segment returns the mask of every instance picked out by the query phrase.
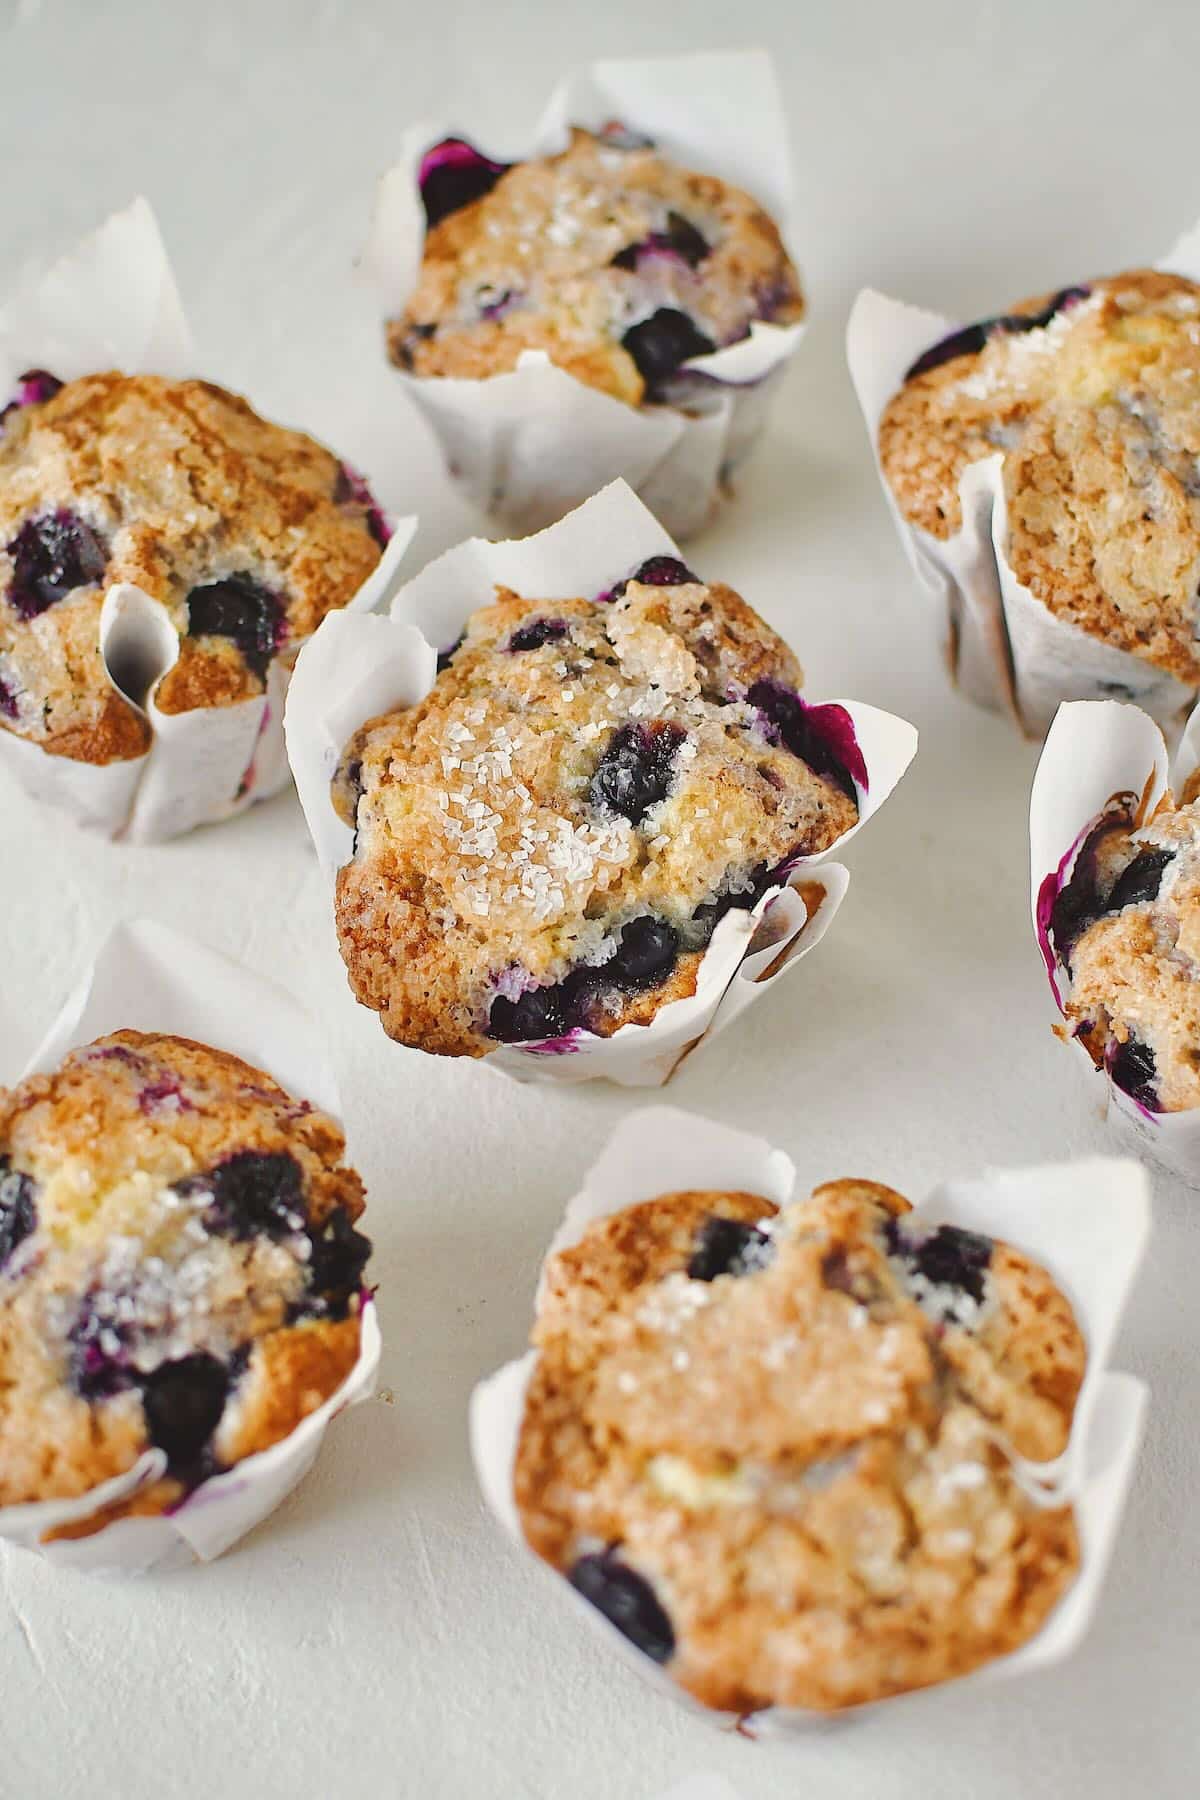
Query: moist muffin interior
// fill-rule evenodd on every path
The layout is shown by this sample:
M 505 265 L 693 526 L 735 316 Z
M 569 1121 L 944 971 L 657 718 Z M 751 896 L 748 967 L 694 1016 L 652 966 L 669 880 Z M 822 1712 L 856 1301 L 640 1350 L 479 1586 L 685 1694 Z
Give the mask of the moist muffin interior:
M 336 908 L 339 939 L 353 989 L 396 1040 L 448 1055 L 483 1055 L 503 1041 L 555 1040 L 649 1022 L 664 1002 L 693 993 L 701 957 L 723 912 L 752 906 L 796 858 L 825 850 L 855 822 L 865 773 L 848 715 L 840 707 L 807 707 L 798 693 L 803 674 L 788 648 L 729 587 L 702 583 L 674 558 L 657 557 L 598 599 L 525 600 L 507 591 L 472 615 L 425 701 L 368 723 L 346 746 L 334 795 L 356 832 L 354 856 L 338 875 Z
M 799 282 L 773 221 L 750 196 L 716 179 L 678 167 L 646 140 L 621 132 L 595 135 L 575 128 L 568 148 L 557 156 L 505 166 L 482 157 L 462 140 L 449 140 L 430 151 L 422 175 L 429 226 L 418 284 L 403 313 L 388 324 L 388 346 L 393 361 L 420 376 L 483 377 L 513 369 L 522 351 L 537 348 L 578 379 L 631 405 L 664 401 L 701 407 L 704 397 L 678 375 L 681 364 L 746 336 L 754 320 L 794 323 L 804 312 Z
M 1035 1505 L 1013 1478 L 1009 1452 L 1044 1461 L 1065 1449 L 1087 1354 L 1069 1303 L 1046 1271 L 1009 1246 L 950 1225 L 926 1226 L 897 1193 L 869 1182 L 835 1181 L 781 1211 L 751 1193 L 683 1192 L 643 1203 L 590 1225 L 578 1243 L 549 1259 L 533 1339 L 536 1351 L 514 1467 L 515 1499 L 526 1540 L 637 1647 L 705 1705 L 745 1713 L 776 1704 L 833 1711 L 961 1675 L 1032 1637 L 1073 1579 L 1080 1551 L 1070 1509 Z
M 122 1515 L 167 1511 L 207 1477 L 280 1440 L 340 1386 L 358 1359 L 363 1275 L 371 1244 L 355 1227 L 363 1206 L 362 1183 L 343 1162 L 344 1140 L 337 1124 L 235 1057 L 180 1038 L 119 1031 L 67 1056 L 59 1070 L 0 1093 L 0 1506 L 79 1495 L 131 1468 L 149 1447 L 166 1454 L 163 1476 L 124 1502 L 59 1533 L 83 1536 Z
M 101 653 L 99 626 L 105 592 L 127 581 L 163 603 L 180 637 L 179 659 L 156 686 L 155 703 L 167 714 L 224 706 L 261 694 L 273 659 L 290 660 L 327 612 L 346 605 L 378 563 L 387 528 L 359 477 L 312 439 L 263 421 L 242 399 L 209 383 L 104 373 L 61 384 L 45 371 L 29 371 L 0 421 L 0 726 L 60 756 L 100 764 L 137 757 L 148 749 L 151 729 L 139 705 L 146 699 L 146 673 L 126 664 L 108 672 Z
M 883 470 L 905 518 L 937 539 L 950 539 L 961 527 L 959 480 L 969 463 L 1001 453 L 1009 535 L 1008 560 L 1017 578 L 1057 617 L 1194 685 L 1200 683 L 1197 600 L 1200 589 L 1200 286 L 1182 277 L 1151 270 L 1135 270 L 1020 303 L 1006 314 L 960 330 L 922 355 L 884 412 L 878 439 Z

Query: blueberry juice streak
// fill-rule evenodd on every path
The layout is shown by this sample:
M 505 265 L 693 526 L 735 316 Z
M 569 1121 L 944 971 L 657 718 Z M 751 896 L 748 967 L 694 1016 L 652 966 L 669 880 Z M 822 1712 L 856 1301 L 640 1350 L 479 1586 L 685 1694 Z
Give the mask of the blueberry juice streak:
M 783 745 L 818 774 L 828 777 L 853 801 L 869 790 L 868 772 L 849 712 L 836 704 L 810 705 L 792 690 L 779 683 L 763 680 L 752 685 L 745 698 L 759 713 L 767 736 Z

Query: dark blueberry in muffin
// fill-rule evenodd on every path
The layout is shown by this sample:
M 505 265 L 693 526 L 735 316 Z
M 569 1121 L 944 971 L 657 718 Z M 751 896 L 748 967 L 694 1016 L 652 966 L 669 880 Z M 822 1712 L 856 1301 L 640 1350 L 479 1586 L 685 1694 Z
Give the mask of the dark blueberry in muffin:
M 703 332 L 688 315 L 675 308 L 663 307 L 625 332 L 621 342 L 637 367 L 645 383 L 647 400 L 661 398 L 663 387 L 687 360 L 714 352 L 715 342 Z
M 242 1151 L 235 1154 L 202 1175 L 190 1177 L 177 1184 L 177 1191 L 184 1194 L 210 1194 L 213 1198 L 203 1217 L 208 1231 L 243 1240 L 260 1233 L 280 1239 L 304 1228 L 305 1218 L 301 1169 L 287 1152 Z
M 1131 904 L 1152 902 L 1157 899 L 1165 869 L 1174 859 L 1174 852 L 1168 849 L 1149 849 L 1140 853 L 1124 870 L 1114 885 L 1108 900 L 1108 909 L 1115 912 Z
M 16 720 L 20 714 L 17 699 L 18 690 L 9 683 L 4 676 L 0 674 L 0 715 Z
M 1070 878 L 1059 889 L 1050 908 L 1049 926 L 1058 958 L 1069 971 L 1071 954 L 1075 945 L 1086 929 L 1110 909 L 1110 902 L 1100 893 L 1099 852 L 1112 832 L 1128 830 L 1129 820 L 1123 815 L 1114 814 L 1103 820 L 1089 835 L 1077 853 Z
M 58 378 L 46 370 L 32 369 L 23 373 L 19 378 L 14 396 L 0 412 L 0 425 L 13 412 L 28 406 L 41 404 L 50 399 L 62 388 L 63 384 Z
M 0 1157 L 0 1273 L 17 1247 L 36 1229 L 35 1185 L 32 1177 L 24 1172 L 12 1169 L 8 1157 Z
M 337 1207 L 329 1216 L 320 1231 L 311 1230 L 309 1234 L 311 1249 L 309 1268 L 311 1290 L 323 1301 L 323 1309 L 329 1316 L 344 1317 L 350 1301 L 361 1289 L 363 1273 L 372 1251 L 371 1240 L 356 1230 L 346 1210 Z
M 767 1266 L 774 1256 L 774 1247 L 769 1236 L 757 1227 L 717 1215 L 713 1215 L 706 1219 L 699 1232 L 687 1269 L 688 1278 L 709 1283 L 722 1275 L 741 1277 Z
M 907 371 L 904 378 L 906 382 L 959 356 L 978 353 L 993 335 L 1023 333 L 1045 327 L 1062 310 L 1088 297 L 1091 290 L 1086 286 L 1072 286 L 1059 291 L 1037 313 L 1001 315 L 969 325 L 949 335 L 921 355 Z
M 566 622 L 560 619 L 544 618 L 535 618 L 514 631 L 508 642 L 508 649 L 513 652 L 533 651 L 548 643 L 565 637 L 568 629 Z
M 81 518 L 64 508 L 26 520 L 5 548 L 14 565 L 7 601 L 24 621 L 37 617 L 76 589 L 95 585 L 104 575 L 108 554 L 99 536 Z
M 680 944 L 679 933 L 663 919 L 647 915 L 632 920 L 622 929 L 614 955 L 595 972 L 600 982 L 625 990 L 638 991 L 653 989 L 666 980 L 675 964 Z
M 986 1275 L 991 1261 L 993 1243 L 988 1237 L 948 1225 L 941 1226 L 923 1238 L 910 1238 L 899 1220 L 890 1219 L 885 1230 L 889 1253 L 899 1258 L 916 1274 L 933 1286 L 950 1288 L 966 1294 L 978 1305 L 983 1302 Z
M 513 999 L 499 994 L 493 1001 L 489 1012 L 488 1035 L 501 1042 L 530 1042 L 561 1037 L 572 1028 L 574 1022 L 563 985 L 552 985 L 530 989 Z
M 280 645 L 284 629 L 284 608 L 281 600 L 246 573 L 236 573 L 219 581 L 193 589 L 188 597 L 189 636 L 222 636 L 230 638 L 241 652 L 247 664 L 260 678 L 264 678 L 268 664 Z
M 865 769 L 849 715 L 836 705 L 807 706 L 797 694 L 775 682 L 765 680 L 752 684 L 745 697 L 763 716 L 769 728 L 787 748 L 817 773 L 829 777 L 850 799 L 857 799 L 856 773 L 865 786 Z
M 669 211 L 665 229 L 660 232 L 653 232 L 644 240 L 628 246 L 613 257 L 613 266 L 636 271 L 641 258 L 659 255 L 675 256 L 694 269 L 710 252 L 710 244 L 694 224 L 676 211 Z
M 433 146 L 422 159 L 418 179 L 428 226 L 432 228 L 446 217 L 480 199 L 494 187 L 510 165 L 490 160 L 463 139 L 449 138 Z
M 1108 1070 L 1113 1083 L 1148 1111 L 1155 1112 L 1160 1110 L 1156 1085 L 1157 1071 L 1154 1053 L 1151 1048 L 1131 1035 L 1124 1043 L 1117 1044 L 1108 1060 Z
M 133 1377 L 130 1352 L 133 1327 L 120 1313 L 136 1311 L 135 1296 L 94 1292 L 86 1296 L 77 1317 L 68 1334 L 69 1354 L 68 1377 L 73 1390 L 90 1403 L 108 1397 L 130 1386 Z
M 589 788 L 589 797 L 594 804 L 620 814 L 634 824 L 640 823 L 650 809 L 665 799 L 670 789 L 676 755 L 687 734 L 675 725 L 663 721 L 648 725 L 626 724 L 613 734 L 593 775 Z
M 229 1387 L 229 1376 L 223 1364 L 208 1353 L 198 1353 L 164 1364 L 142 1380 L 142 1398 L 149 1441 L 165 1451 L 171 1465 L 190 1465 L 199 1458 L 223 1414 Z
M 597 603 L 614 602 L 622 598 L 631 580 L 644 585 L 661 587 L 690 584 L 698 581 L 698 577 L 678 559 L 667 555 L 659 555 L 645 560 L 630 577 L 622 580 L 613 588 L 597 597 Z
M 568 1579 L 573 1587 L 598 1610 L 637 1648 L 658 1664 L 667 1664 L 675 1651 L 675 1638 L 671 1622 L 649 1583 L 610 1551 L 580 1557 L 569 1571 Z
M 465 632 L 456 639 L 454 643 L 437 653 L 436 668 L 439 673 L 448 667 L 457 651 L 461 646 L 465 637 Z

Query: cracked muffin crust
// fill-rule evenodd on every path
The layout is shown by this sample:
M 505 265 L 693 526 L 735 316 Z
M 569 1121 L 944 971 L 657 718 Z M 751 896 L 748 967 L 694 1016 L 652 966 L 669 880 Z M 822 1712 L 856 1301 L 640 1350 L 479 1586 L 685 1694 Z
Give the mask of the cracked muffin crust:
M 665 1002 L 694 993 L 700 960 L 719 919 L 730 908 L 751 908 L 797 857 L 823 851 L 855 823 L 866 774 L 848 713 L 836 706 L 807 706 L 797 693 L 803 673 L 788 648 L 731 588 L 704 584 L 674 558 L 658 557 L 597 599 L 528 600 L 506 591 L 472 615 L 424 701 L 366 723 L 345 748 L 334 790 L 340 812 L 356 829 L 354 857 L 338 874 L 335 918 L 352 989 L 397 1041 L 443 1054 L 482 1056 L 504 1041 L 559 1041 L 650 1022 Z
M 575 128 L 563 153 L 508 166 L 491 162 L 462 140 L 449 139 L 426 153 L 420 179 L 429 226 L 418 283 L 402 314 L 388 324 L 388 351 L 395 364 L 418 375 L 477 379 L 513 369 L 524 350 L 541 350 L 573 377 L 632 406 L 687 399 L 676 377 L 681 364 L 747 336 L 754 320 L 794 324 L 804 312 L 799 282 L 774 222 L 750 196 L 718 179 L 679 168 L 648 141 L 615 128 L 599 136 Z
M 69 1055 L 58 1070 L 0 1092 L 0 1506 L 79 1495 L 128 1470 L 153 1446 L 167 1456 L 162 1477 L 105 1511 L 55 1534 L 82 1537 L 121 1516 L 168 1511 L 205 1479 L 282 1440 L 341 1385 L 358 1361 L 363 1274 L 371 1244 L 354 1227 L 363 1207 L 363 1184 L 345 1162 L 341 1127 L 235 1056 L 184 1039 L 121 1030 Z
M 897 1193 L 873 1183 L 839 1180 L 780 1210 L 751 1193 L 670 1193 L 593 1223 L 578 1242 L 548 1260 L 532 1342 L 537 1349 L 514 1466 L 514 1495 L 526 1541 L 645 1654 L 705 1705 L 746 1714 L 775 1704 L 832 1711 L 962 1675 L 1033 1637 L 1073 1579 L 1080 1555 L 1071 1509 L 1037 1506 L 1015 1481 L 1007 1450 L 1041 1461 L 1065 1449 L 1087 1355 L 1069 1303 L 1045 1270 L 1005 1244 L 947 1225 L 926 1226 Z
M 968 464 L 1001 452 L 1009 532 L 1008 560 L 1016 576 L 1053 614 L 1119 649 L 1138 656 L 1189 684 L 1200 684 L 1197 603 L 1200 592 L 1200 286 L 1177 275 L 1136 270 L 1020 303 L 1011 313 L 966 327 L 930 349 L 915 363 L 882 417 L 878 439 L 883 470 L 904 517 L 936 538 L 948 539 L 962 526 L 958 482 Z
M 1172 1112 L 1200 1106 L 1200 802 L 1194 798 L 1177 808 L 1168 798 L 1150 823 L 1136 831 L 1119 809 L 1099 822 L 1078 852 L 1071 876 L 1056 895 L 1048 919 L 1053 950 L 1068 980 L 1063 999 L 1067 1027 L 1117 1086 L 1149 1112 Z
M 104 592 L 114 583 L 131 582 L 164 604 L 180 638 L 179 659 L 158 684 L 155 701 L 168 714 L 222 706 L 262 694 L 271 660 L 291 657 L 328 611 L 345 606 L 377 565 L 388 530 L 359 477 L 311 438 L 264 421 L 239 397 L 208 383 L 103 373 L 62 384 L 45 371 L 29 371 L 0 420 L 0 726 L 57 755 L 100 765 L 140 756 L 149 748 L 150 727 L 143 713 L 111 679 L 100 650 L 99 625 Z M 114 674 L 140 703 L 138 671 L 118 668 Z

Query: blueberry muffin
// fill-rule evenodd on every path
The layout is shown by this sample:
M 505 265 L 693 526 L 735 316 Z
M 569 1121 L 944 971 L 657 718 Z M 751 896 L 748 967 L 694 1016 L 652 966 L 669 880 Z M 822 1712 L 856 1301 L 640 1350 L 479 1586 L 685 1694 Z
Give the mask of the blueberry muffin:
M 715 178 L 678 167 L 649 141 L 616 129 L 597 135 L 576 128 L 564 152 L 508 166 L 487 160 L 461 139 L 446 140 L 426 154 L 419 177 L 429 226 L 419 280 L 404 312 L 387 326 L 392 361 L 419 376 L 481 378 L 513 369 L 523 351 L 540 350 L 575 378 L 632 406 L 687 398 L 688 385 L 679 381 L 680 365 L 747 336 L 754 320 L 794 324 L 804 311 L 799 282 L 774 222 L 749 195 Z
M 261 694 L 273 658 L 290 658 L 329 610 L 345 606 L 378 563 L 387 529 L 358 477 L 312 439 L 261 420 L 244 400 L 209 383 L 103 373 L 66 383 L 36 369 L 25 376 L 0 421 L 0 726 L 57 755 L 97 765 L 138 757 L 149 748 L 150 727 L 135 702 L 145 699 L 145 676 L 132 666 L 115 669 L 115 687 L 101 657 L 98 622 L 106 588 L 130 581 L 164 604 L 180 636 L 180 658 L 157 686 L 156 703 L 167 714 L 223 706 Z
M 335 786 L 335 804 L 356 830 L 354 855 L 337 877 L 336 924 L 353 991 L 397 1041 L 447 1055 L 483 1056 L 501 1042 L 550 1040 L 650 1022 L 664 1003 L 694 993 L 699 962 L 720 917 L 782 883 L 792 860 L 824 851 L 855 822 L 866 773 L 848 714 L 838 706 L 807 706 L 798 694 L 803 672 L 787 647 L 731 588 L 703 583 L 675 559 L 659 556 L 597 599 L 529 600 L 500 589 L 495 604 L 476 610 L 422 703 L 368 722 L 347 745 Z
M 840 1180 L 781 1210 L 751 1193 L 671 1193 L 593 1223 L 576 1244 L 548 1260 L 533 1340 L 536 1350 L 514 1467 L 515 1502 L 527 1542 L 642 1651 L 706 1706 L 745 1714 L 774 1705 L 834 1711 L 961 1675 L 1022 1644 L 1038 1630 L 1073 1579 L 1080 1555 L 1071 1509 L 1035 1505 L 1015 1481 L 1006 1449 L 1043 1461 L 1066 1448 L 1086 1353 L 1070 1304 L 1044 1270 L 1007 1245 L 948 1225 L 926 1227 L 896 1192 L 869 1182 Z
M 1065 982 L 1059 981 L 1068 1028 L 1116 1085 L 1149 1112 L 1172 1112 L 1200 1106 L 1200 801 L 1193 797 L 1177 808 L 1168 801 L 1146 827 L 1133 829 L 1133 797 L 1119 801 L 1090 833 L 1076 857 L 1071 876 L 1054 897 L 1048 917 L 1050 943 Z
M 363 1276 L 371 1245 L 355 1226 L 364 1204 L 360 1177 L 343 1163 L 344 1139 L 336 1123 L 232 1055 L 184 1039 L 121 1030 L 69 1055 L 58 1070 L 0 1092 L 0 1506 L 77 1496 L 128 1470 L 153 1446 L 167 1458 L 161 1477 L 120 1504 L 57 1533 L 85 1536 L 120 1516 L 166 1512 L 210 1475 L 282 1440 L 341 1385 L 358 1360 Z
M 1051 613 L 1121 651 L 1133 654 L 1193 686 L 1200 683 L 1197 606 L 1200 553 L 1200 286 L 1179 276 L 1141 269 L 1023 302 L 1007 314 L 968 326 L 935 345 L 915 362 L 881 419 L 879 445 L 883 470 L 905 519 L 940 540 L 961 529 L 959 479 L 970 462 L 1001 453 L 1009 532 L 1008 560 L 1015 575 Z

